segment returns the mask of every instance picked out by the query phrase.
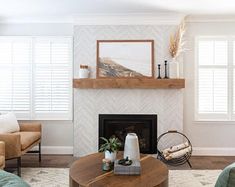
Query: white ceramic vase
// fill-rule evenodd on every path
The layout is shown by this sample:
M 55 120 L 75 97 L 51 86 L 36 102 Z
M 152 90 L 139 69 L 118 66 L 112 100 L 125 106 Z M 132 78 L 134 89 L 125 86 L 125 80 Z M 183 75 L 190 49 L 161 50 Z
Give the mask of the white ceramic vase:
M 175 79 L 180 78 L 179 73 L 179 63 L 176 59 L 172 59 L 172 60 L 169 64 L 169 78 Z
M 134 133 L 128 133 L 125 140 L 124 153 L 124 158 L 128 157 L 128 158 L 132 160 L 136 160 L 139 161 L 140 159 L 139 143 L 137 135 Z
M 108 159 L 112 162 L 114 162 L 116 159 L 117 152 L 115 151 L 116 152 L 112 152 L 110 153 L 109 151 L 105 151 L 105 159 Z
M 89 78 L 89 70 L 87 69 L 79 69 L 79 76 L 80 80 L 82 78 Z

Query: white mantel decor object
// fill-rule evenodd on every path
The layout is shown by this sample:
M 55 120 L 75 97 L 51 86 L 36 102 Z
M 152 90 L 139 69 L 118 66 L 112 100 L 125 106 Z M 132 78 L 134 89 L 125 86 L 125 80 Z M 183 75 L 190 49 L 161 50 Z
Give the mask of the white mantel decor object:
M 172 61 L 169 62 L 169 78 L 174 79 L 176 79 L 180 78 L 179 71 L 179 62 L 174 58 L 173 57 Z
M 116 159 L 117 152 L 116 151 L 114 152 L 105 151 L 105 159 L 107 159 L 111 161 L 112 162 L 114 162 Z
M 128 157 L 128 158 L 132 160 L 136 160 L 138 161 L 140 160 L 140 156 L 139 143 L 137 135 L 134 133 L 128 133 L 125 139 L 124 154 L 124 158 Z
M 80 65 L 79 74 L 79 78 L 81 79 L 85 78 L 89 78 L 89 73 L 88 66 L 86 65 Z

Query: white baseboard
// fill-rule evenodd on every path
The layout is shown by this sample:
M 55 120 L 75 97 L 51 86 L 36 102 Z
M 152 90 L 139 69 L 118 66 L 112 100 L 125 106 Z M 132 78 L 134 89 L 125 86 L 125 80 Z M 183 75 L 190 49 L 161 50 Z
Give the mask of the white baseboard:
M 229 148 L 215 147 L 217 148 L 209 147 L 193 147 L 193 154 L 191 155 L 196 156 L 235 156 L 235 148 L 227 147 Z
M 42 154 L 73 154 L 73 147 L 71 146 L 42 146 L 41 148 Z

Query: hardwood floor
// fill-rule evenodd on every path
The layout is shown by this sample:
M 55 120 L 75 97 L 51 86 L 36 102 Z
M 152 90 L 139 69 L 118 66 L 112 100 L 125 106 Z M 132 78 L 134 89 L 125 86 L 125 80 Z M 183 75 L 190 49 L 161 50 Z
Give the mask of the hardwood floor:
M 22 167 L 47 167 L 64 168 L 69 168 L 73 161 L 77 159 L 71 155 L 42 155 L 42 158 L 41 163 L 39 163 L 37 154 L 27 154 L 23 156 L 21 160 L 22 164 Z M 6 168 L 11 168 L 16 166 L 16 159 L 11 159 L 13 160 L 7 160 L 6 163 Z
M 230 164 L 234 162 L 235 162 L 235 156 L 200 156 L 193 156 L 190 158 L 190 162 L 192 166 L 192 169 L 223 169 Z M 189 169 L 191 168 L 187 165 L 189 164 L 184 164 L 184 165 L 176 167 L 168 167 L 171 169 Z
M 77 159 L 71 155 L 42 155 L 42 161 L 40 164 L 38 161 L 38 157 L 37 155 L 27 154 L 22 157 L 22 167 L 48 167 L 65 168 L 70 167 L 71 163 Z M 191 157 L 190 161 L 192 165 L 192 169 L 222 169 L 228 165 L 234 162 L 235 162 L 235 156 L 231 157 L 213 156 L 195 156 Z M 188 165 L 184 163 L 184 165 L 176 167 L 169 166 L 170 169 L 190 169 Z M 10 160 L 6 162 L 6 167 L 14 167 L 16 164 L 16 160 Z

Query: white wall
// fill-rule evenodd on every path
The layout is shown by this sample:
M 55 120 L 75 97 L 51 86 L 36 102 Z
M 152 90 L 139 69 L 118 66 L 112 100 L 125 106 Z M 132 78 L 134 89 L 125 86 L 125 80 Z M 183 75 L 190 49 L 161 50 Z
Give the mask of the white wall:
M 235 36 L 235 23 L 230 22 L 225 22 L 221 23 L 217 22 L 205 22 L 203 23 L 188 23 L 187 26 L 186 41 L 187 39 L 187 47 L 188 51 L 184 54 L 184 74 L 186 79 L 186 83 L 184 103 L 184 131 L 188 136 L 192 142 L 192 144 L 194 147 L 194 154 L 211 155 L 235 155 L 235 143 L 234 138 L 235 126 L 235 122 L 194 122 L 194 114 L 195 102 L 194 104 L 195 95 L 194 91 L 195 87 L 194 79 L 195 73 L 195 57 L 194 48 L 195 46 L 194 41 L 196 36 L 205 35 L 231 35 Z
M 72 153 L 73 145 L 73 121 L 41 121 L 43 129 L 42 142 L 42 153 L 57 154 L 55 153 L 61 154 Z M 31 36 L 29 35 L 38 36 L 40 35 L 45 36 L 73 36 L 73 25 L 66 23 L 33 23 L 19 23 L 15 24 L 0 24 L 0 36 Z
M 42 125 L 42 153 L 45 154 L 73 154 L 73 122 L 71 121 L 36 121 L 41 123 Z M 29 121 L 23 121 L 26 122 L 31 122 Z

